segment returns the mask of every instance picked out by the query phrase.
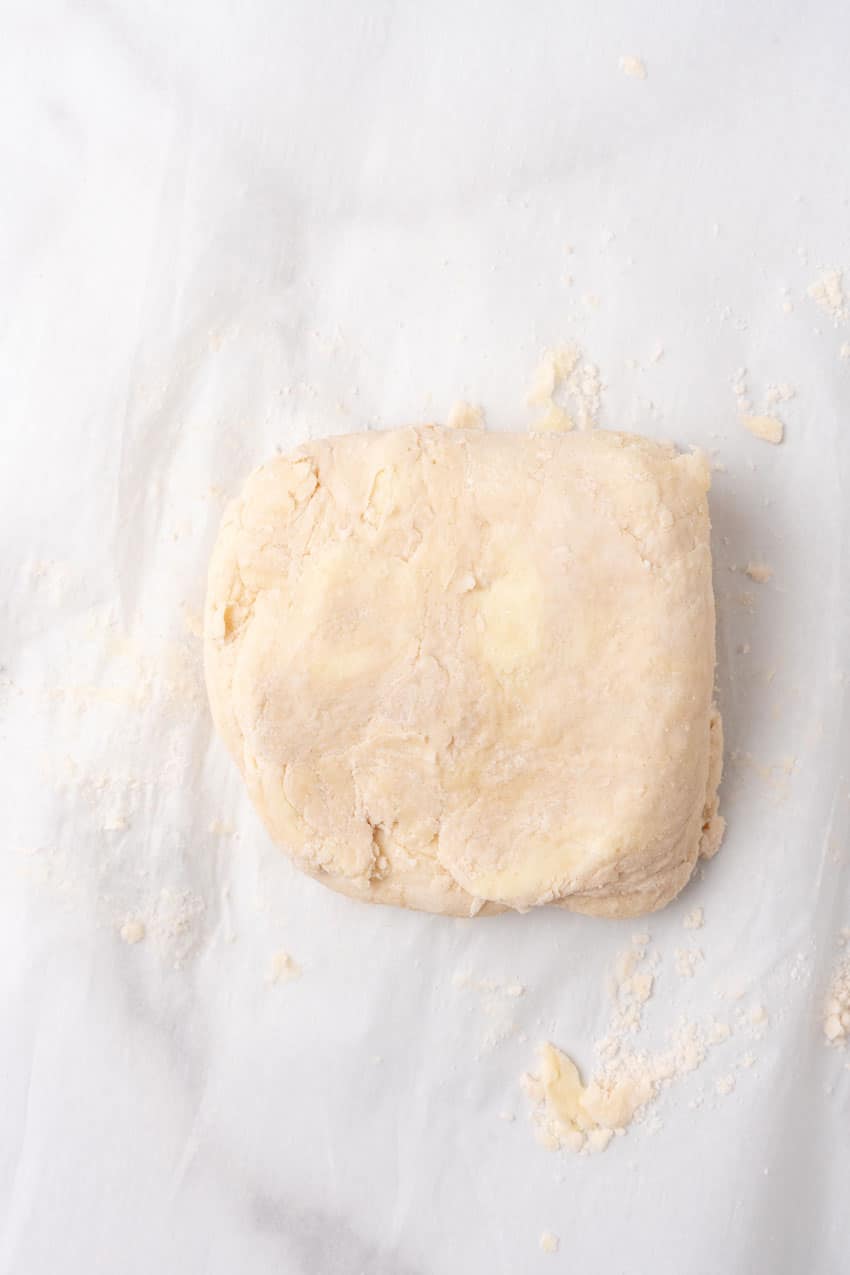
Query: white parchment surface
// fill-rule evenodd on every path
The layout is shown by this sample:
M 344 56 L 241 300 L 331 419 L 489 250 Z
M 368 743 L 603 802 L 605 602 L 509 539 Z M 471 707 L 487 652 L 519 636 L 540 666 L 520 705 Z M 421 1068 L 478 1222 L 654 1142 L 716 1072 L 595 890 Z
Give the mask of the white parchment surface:
M 4 5 L 0 46 L 0 428 L 2 616 L 0 620 L 0 1270 L 4 1274 L 472 1275 L 545 1269 L 631 1275 L 830 1275 L 850 1268 L 850 1053 L 824 1043 L 821 1004 L 848 924 L 850 317 L 840 289 L 850 290 L 850 15 L 840 3 L 389 3 L 12 2 Z M 574 341 L 603 381 L 598 423 L 700 446 L 713 457 L 719 688 L 727 735 L 724 848 L 673 906 L 644 925 L 587 920 L 559 911 L 465 922 L 352 904 L 299 875 L 266 837 L 208 720 L 197 632 L 206 563 L 224 501 L 268 455 L 319 434 L 445 418 L 458 397 L 484 406 L 489 429 L 525 429 L 535 417 L 525 395 L 543 349 Z M 642 929 L 660 960 L 636 1047 L 657 1050 L 682 1020 L 731 1032 L 601 1156 L 554 1155 L 536 1144 L 519 1078 L 550 1039 L 590 1074 L 612 1008 L 605 978 Z M 742 428 L 741 414 L 776 414 L 786 439 L 774 448 Z M 746 576 L 749 562 L 772 567 L 767 583 Z M 703 928 L 682 927 L 701 907 Z

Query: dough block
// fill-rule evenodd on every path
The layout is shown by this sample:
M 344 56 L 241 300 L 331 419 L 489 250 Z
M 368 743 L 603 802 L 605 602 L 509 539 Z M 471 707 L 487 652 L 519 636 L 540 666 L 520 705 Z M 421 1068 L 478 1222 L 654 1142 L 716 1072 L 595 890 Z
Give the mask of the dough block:
M 715 650 L 706 460 L 639 437 L 603 432 L 524 435 L 427 426 L 317 440 L 258 469 L 226 512 L 211 562 L 205 616 L 205 669 L 214 720 L 272 837 L 312 876 L 352 897 L 461 916 L 554 904 L 596 915 L 633 916 L 662 907 L 683 888 L 700 856 L 714 853 L 723 831 L 716 798 L 722 755 L 720 718 L 713 706 Z

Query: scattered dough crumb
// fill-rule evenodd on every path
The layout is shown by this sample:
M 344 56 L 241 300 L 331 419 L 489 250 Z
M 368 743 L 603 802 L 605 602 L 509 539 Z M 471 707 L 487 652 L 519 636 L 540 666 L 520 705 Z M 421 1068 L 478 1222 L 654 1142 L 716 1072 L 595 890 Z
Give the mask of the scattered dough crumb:
M 599 1060 L 593 1074 L 585 1084 L 574 1061 L 551 1042 L 540 1045 L 538 1073 L 524 1075 L 521 1082 L 532 1104 L 531 1114 L 538 1141 L 548 1150 L 568 1150 L 585 1155 L 604 1151 L 614 1138 L 624 1135 L 632 1121 L 640 1124 L 646 1134 L 661 1128 L 661 1120 L 649 1108 L 666 1089 L 702 1066 L 710 1050 L 727 1042 L 733 1033 L 730 1023 L 712 1018 L 703 1024 L 682 1018 L 669 1034 L 667 1045 L 656 1052 L 636 1048 L 629 1039 L 640 1032 L 643 1001 L 649 997 L 660 958 L 657 952 L 649 953 L 650 935 L 634 934 L 631 946 L 618 956 L 608 985 L 614 1003 L 607 1034 L 593 1046 Z M 682 953 L 688 971 L 704 956 L 698 949 Z M 735 1083 L 733 1075 L 729 1089 L 726 1077 L 719 1082 L 718 1092 L 731 1092 Z M 739 1026 L 745 1026 L 746 1013 L 739 1009 Z M 689 1105 L 697 1107 L 704 1101 L 701 1096 Z M 744 1060 L 736 1066 L 752 1065 Z
M 654 984 L 654 978 L 652 974 L 646 973 L 635 973 L 631 980 L 631 989 L 635 998 L 640 1004 L 644 1004 L 651 998 Z
M 687 914 L 683 921 L 683 928 L 690 930 L 694 930 L 702 928 L 704 924 L 704 911 L 702 907 L 696 907 Z
M 560 348 L 545 351 L 533 376 L 527 399 L 529 405 L 544 406 L 547 410 L 542 422 L 531 429 L 565 430 L 576 427 L 580 430 L 597 428 L 603 387 L 598 367 L 587 360 L 577 345 L 571 344 Z
M 485 424 L 485 416 L 483 408 L 469 403 L 463 400 L 459 400 L 453 404 L 447 419 L 447 427 L 455 429 L 483 429 Z
M 709 1033 L 709 1041 L 713 1044 L 721 1044 L 730 1038 L 731 1034 L 731 1028 L 728 1022 L 713 1020 L 710 1026 Z
M 532 405 L 540 405 L 548 403 L 551 399 L 556 387 L 556 378 L 554 356 L 551 351 L 547 351 L 535 370 L 527 396 L 527 404 Z
M 781 384 L 769 386 L 766 397 L 766 402 L 768 407 L 772 407 L 779 403 L 789 401 L 796 396 L 796 388 L 788 383 L 779 383 Z
M 746 429 L 756 437 L 771 444 L 778 445 L 783 441 L 784 429 L 782 422 L 774 416 L 768 415 L 743 415 L 742 423 Z
M 716 1092 L 721 1096 L 726 1096 L 733 1092 L 735 1088 L 735 1077 L 731 1073 L 717 1079 L 715 1086 Z
M 139 918 L 128 918 L 122 925 L 120 929 L 120 936 L 124 942 L 130 945 L 137 944 L 145 938 L 146 932 L 145 924 Z
M 687 949 L 678 948 L 675 952 L 675 966 L 680 977 L 692 978 L 698 966 L 704 959 L 704 953 L 699 948 Z
M 545 1253 L 549 1254 L 553 1254 L 557 1252 L 559 1248 L 559 1237 L 549 1231 L 545 1231 L 541 1234 L 539 1242 L 541 1250 Z
M 519 982 L 494 979 L 478 979 L 467 973 L 456 972 L 452 977 L 452 985 L 459 990 L 470 990 L 476 992 L 480 998 L 480 1005 L 487 1021 L 482 1043 L 482 1050 L 489 1051 L 517 1034 L 517 1026 L 512 1016 L 513 1012 L 510 1002 L 518 999 L 525 994 L 525 986 Z
M 567 432 L 573 429 L 574 423 L 570 415 L 556 403 L 551 402 L 542 418 L 530 427 L 532 432 Z
M 767 1011 L 762 1004 L 757 1004 L 751 1008 L 749 1016 L 750 1023 L 754 1026 L 766 1026 L 769 1020 L 769 1016 Z
M 842 360 L 850 360 L 850 342 L 845 342 L 840 346 L 839 355 Z
M 588 1149 L 604 1150 L 610 1139 L 604 1137 L 589 1144 L 588 1135 L 602 1129 L 610 1134 L 630 1124 L 636 1112 L 653 1097 L 653 1082 L 649 1072 L 624 1073 L 616 1078 L 602 1074 L 585 1085 L 573 1060 L 548 1042 L 540 1050 L 540 1072 L 538 1076 L 525 1076 L 524 1083 L 528 1094 L 537 1105 L 536 1118 L 540 1140 L 549 1149 L 564 1147 L 577 1151 Z
M 846 1044 L 847 1038 L 850 1033 L 850 958 L 845 956 L 837 965 L 833 974 L 829 993 L 824 1006 L 823 1028 L 826 1039 L 831 1044 L 842 1047 Z
M 290 982 L 300 977 L 302 971 L 300 966 L 286 951 L 280 950 L 272 958 L 269 974 L 269 983 L 276 984 Z
M 825 272 L 807 288 L 808 296 L 818 304 L 832 319 L 835 324 L 846 322 L 849 316 L 846 299 L 844 294 L 842 272 L 837 270 L 831 270 Z
M 645 63 L 638 57 L 634 55 L 622 55 L 619 60 L 619 67 L 622 73 L 632 78 L 643 80 L 647 79 L 648 72 Z
M 749 562 L 745 569 L 745 573 L 749 578 L 758 583 L 768 583 L 774 574 L 772 567 L 764 563 L 754 562 Z

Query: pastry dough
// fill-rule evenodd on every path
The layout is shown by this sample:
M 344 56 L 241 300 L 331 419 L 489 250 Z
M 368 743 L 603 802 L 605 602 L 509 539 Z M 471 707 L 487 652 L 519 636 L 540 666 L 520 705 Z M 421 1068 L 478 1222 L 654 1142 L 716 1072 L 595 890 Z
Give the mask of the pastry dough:
M 515 435 L 427 426 L 320 440 L 258 469 L 225 516 L 210 568 L 205 618 L 205 668 L 213 716 L 271 836 L 311 875 L 355 898 L 467 916 L 552 902 L 597 915 L 632 916 L 664 906 L 686 883 L 700 854 L 714 853 L 723 828 L 715 808 L 722 753 L 719 717 L 713 708 L 714 620 L 705 459 L 642 438 L 614 433 Z

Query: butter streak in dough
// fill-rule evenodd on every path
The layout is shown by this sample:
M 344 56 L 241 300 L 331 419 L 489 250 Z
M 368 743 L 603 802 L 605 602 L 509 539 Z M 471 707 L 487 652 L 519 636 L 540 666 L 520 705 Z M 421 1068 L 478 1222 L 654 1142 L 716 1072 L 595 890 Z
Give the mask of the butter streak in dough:
M 663 445 L 623 434 L 516 435 L 425 427 L 318 440 L 257 470 L 226 512 L 210 568 L 205 620 L 205 667 L 213 716 L 269 831 L 305 871 L 352 897 L 462 916 L 551 903 L 602 916 L 632 916 L 661 907 L 685 885 L 700 854 L 714 853 L 723 830 L 715 805 L 722 751 L 720 720 L 711 703 L 715 658 L 706 461 Z

